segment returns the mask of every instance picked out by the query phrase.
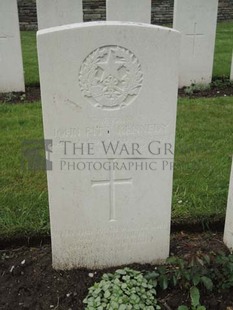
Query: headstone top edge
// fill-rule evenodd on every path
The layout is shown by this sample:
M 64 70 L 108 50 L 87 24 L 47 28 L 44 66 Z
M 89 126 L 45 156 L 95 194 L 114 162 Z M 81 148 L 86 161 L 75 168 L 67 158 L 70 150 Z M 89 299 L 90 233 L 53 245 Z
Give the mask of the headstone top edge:
M 97 21 L 93 22 L 77 23 L 61 26 L 53 27 L 45 29 L 39 30 L 37 32 L 37 36 L 40 36 L 52 33 L 56 33 L 57 32 L 71 30 L 83 28 L 97 27 L 97 26 L 101 27 L 112 26 L 126 27 L 126 26 L 130 27 L 135 26 L 139 28 L 146 28 L 155 29 L 159 31 L 164 31 L 179 34 L 181 33 L 177 30 L 171 28 L 160 26 L 144 23 L 132 22 L 112 21 L 101 21 L 95 22 Z

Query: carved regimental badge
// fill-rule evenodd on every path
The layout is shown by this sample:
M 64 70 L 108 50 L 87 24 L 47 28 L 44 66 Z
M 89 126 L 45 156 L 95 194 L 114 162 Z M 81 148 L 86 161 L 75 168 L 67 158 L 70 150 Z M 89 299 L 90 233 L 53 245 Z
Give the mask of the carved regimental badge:
M 107 110 L 120 109 L 128 105 L 137 97 L 142 86 L 143 76 L 140 63 L 134 54 L 125 48 L 117 46 L 104 46 L 93 51 L 84 61 L 80 69 L 79 80 L 80 85 L 83 96 L 96 107 Z

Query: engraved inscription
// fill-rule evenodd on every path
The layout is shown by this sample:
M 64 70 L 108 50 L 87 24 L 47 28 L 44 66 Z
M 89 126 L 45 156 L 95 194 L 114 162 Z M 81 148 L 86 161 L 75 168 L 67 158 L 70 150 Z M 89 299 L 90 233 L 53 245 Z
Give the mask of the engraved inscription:
M 195 21 L 194 26 L 194 28 L 193 33 L 189 34 L 185 34 L 188 36 L 194 37 L 193 38 L 193 45 L 192 52 L 194 56 L 195 52 L 196 38 L 198 36 L 203 36 L 204 34 L 197 33 L 196 27 L 197 29 L 197 24 Z
M 140 63 L 134 54 L 125 48 L 117 46 L 104 46 L 93 51 L 84 61 L 80 69 L 79 82 L 83 96 L 96 107 L 106 110 L 117 110 L 125 107 L 131 103 L 138 95 L 142 86 L 143 76 Z
M 110 172 L 109 170 L 110 175 L 108 179 L 98 180 L 92 180 L 91 182 L 93 187 L 98 186 L 109 186 L 109 191 L 110 207 L 110 211 L 109 220 L 112 221 L 116 221 L 116 214 L 115 195 L 115 186 L 117 185 L 132 184 L 132 178 L 119 179 L 115 178 L 115 171 L 111 169 Z

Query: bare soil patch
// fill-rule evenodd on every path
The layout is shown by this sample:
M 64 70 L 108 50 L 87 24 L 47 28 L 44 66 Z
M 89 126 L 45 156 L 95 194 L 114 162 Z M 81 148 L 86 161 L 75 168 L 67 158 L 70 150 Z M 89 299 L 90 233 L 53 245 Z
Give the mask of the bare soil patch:
M 116 268 L 109 269 L 98 271 L 83 269 L 79 269 L 67 271 L 57 271 L 52 269 L 51 254 L 51 248 L 50 244 L 41 244 L 40 246 L 30 247 L 7 248 L 0 251 L 0 309 L 8 310 L 17 309 L 40 310 L 44 309 L 75 310 L 84 310 L 83 300 L 87 294 L 88 288 L 98 281 L 105 272 L 113 272 Z M 228 252 L 222 241 L 222 234 L 218 233 L 186 233 L 180 232 L 172 235 L 171 244 L 171 253 L 177 256 L 184 257 L 200 252 L 207 253 L 223 251 Z M 208 293 L 205 291 L 201 292 L 202 302 L 207 308 L 212 310 L 223 309 L 233 309 L 233 290 L 229 290 L 220 292 Z M 175 309 L 182 304 L 189 304 L 189 297 L 187 292 L 177 289 L 170 290 L 158 291 L 158 297 L 163 310 Z M 153 270 L 155 266 L 134 264 L 131 267 L 138 270 Z

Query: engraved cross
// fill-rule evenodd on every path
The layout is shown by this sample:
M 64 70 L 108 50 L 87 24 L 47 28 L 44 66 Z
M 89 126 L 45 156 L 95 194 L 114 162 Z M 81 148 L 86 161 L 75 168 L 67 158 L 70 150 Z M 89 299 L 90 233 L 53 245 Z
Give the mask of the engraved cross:
M 92 187 L 101 186 L 109 186 L 109 191 L 110 209 L 110 213 L 109 217 L 110 221 L 116 221 L 116 211 L 115 186 L 117 185 L 132 184 L 132 178 L 124 178 L 126 179 L 121 178 L 117 179 L 115 176 L 115 171 L 112 169 L 111 168 L 109 178 L 101 180 L 93 180 L 91 181 Z
M 193 38 L 193 54 L 194 56 L 195 49 L 196 37 L 198 36 L 202 36 L 205 34 L 197 33 L 197 24 L 195 21 L 194 26 L 194 28 L 193 33 L 189 34 L 185 34 L 188 36 L 192 36 Z

